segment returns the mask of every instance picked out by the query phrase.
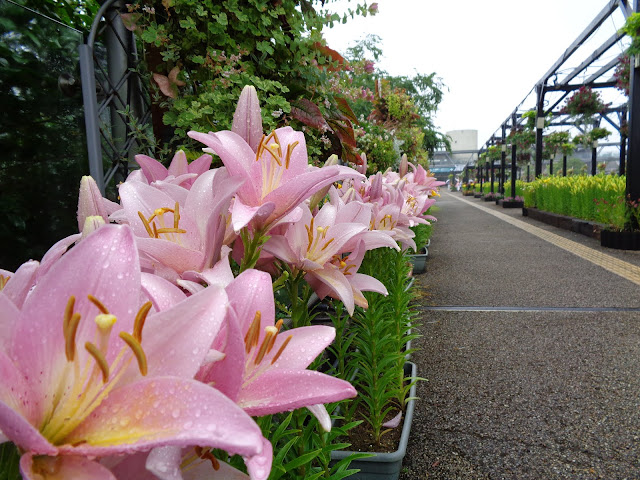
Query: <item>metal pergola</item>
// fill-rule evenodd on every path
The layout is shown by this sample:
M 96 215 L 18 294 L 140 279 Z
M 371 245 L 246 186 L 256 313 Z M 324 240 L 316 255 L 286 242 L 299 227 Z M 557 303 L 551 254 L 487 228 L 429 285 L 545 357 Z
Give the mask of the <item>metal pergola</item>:
M 569 119 L 568 115 L 561 112 L 559 107 L 569 94 L 586 85 L 594 89 L 610 89 L 616 86 L 612 71 L 619 65 L 619 54 L 602 65 L 595 64 L 615 47 L 621 48 L 625 40 L 625 35 L 617 30 L 604 41 L 579 63 L 567 69 L 570 59 L 574 61 L 575 55 L 588 40 L 593 40 L 594 35 L 604 23 L 619 11 L 625 20 L 635 11 L 638 11 L 638 0 L 636 0 L 633 11 L 628 0 L 610 0 L 607 4 L 534 86 L 531 91 L 535 93 L 535 104 L 524 111 L 535 110 L 536 116 L 535 129 L 535 177 L 542 175 L 543 143 L 543 132 L 545 128 L 545 120 L 549 117 L 553 118 L 546 128 L 569 126 L 576 126 Z M 619 173 L 627 175 L 627 193 L 634 198 L 640 198 L 640 117 L 634 122 L 634 112 L 633 106 L 640 101 L 640 85 L 635 89 L 635 83 L 640 82 L 637 70 L 640 64 L 637 59 L 632 63 L 629 101 L 609 108 L 598 117 L 598 122 L 605 122 L 614 127 L 620 136 L 620 143 L 600 144 L 600 147 L 614 145 L 620 148 Z M 529 95 L 514 109 L 479 151 L 479 155 L 486 151 L 490 145 L 507 144 L 507 129 L 513 131 L 523 123 L 523 113 L 521 109 L 530 95 Z M 500 164 L 500 189 L 504 184 L 507 152 L 503 148 Z M 515 145 L 511 145 L 511 178 L 516 179 L 516 163 L 517 153 Z M 595 173 L 596 153 L 594 146 L 592 153 L 592 173 Z M 511 182 L 511 196 L 515 196 L 515 182 Z M 629 124 L 629 142 L 624 127 Z M 487 167 L 493 172 L 495 167 L 492 161 Z M 640 104 L 635 111 L 640 116 Z

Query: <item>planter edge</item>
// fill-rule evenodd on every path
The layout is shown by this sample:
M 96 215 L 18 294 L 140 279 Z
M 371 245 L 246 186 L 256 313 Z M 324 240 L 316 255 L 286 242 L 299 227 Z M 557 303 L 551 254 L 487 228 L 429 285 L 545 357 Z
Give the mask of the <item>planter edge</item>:
M 402 461 L 405 455 L 412 424 L 415 405 L 415 399 L 410 399 L 407 405 L 404 417 L 403 427 L 398 449 L 394 452 L 387 453 L 365 452 L 360 452 L 341 450 L 331 452 L 331 460 L 339 461 L 355 453 L 375 453 L 375 456 L 366 458 L 358 459 L 357 462 L 372 463 L 388 463 Z M 409 365 L 411 369 L 411 378 L 417 377 L 417 367 L 415 363 L 408 361 L 404 365 Z M 416 384 L 411 385 L 409 397 L 416 397 Z

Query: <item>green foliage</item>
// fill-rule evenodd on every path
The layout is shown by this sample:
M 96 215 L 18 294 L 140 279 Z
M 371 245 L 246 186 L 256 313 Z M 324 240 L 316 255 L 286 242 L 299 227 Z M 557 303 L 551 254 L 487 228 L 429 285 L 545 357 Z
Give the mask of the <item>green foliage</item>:
M 0 255 L 0 267 L 13 271 L 22 263 L 31 258 L 39 260 L 49 247 L 62 238 L 79 231 L 74 214 L 77 208 L 77 194 L 81 176 L 88 170 L 87 164 L 81 96 L 65 97 L 58 88 L 58 75 L 75 71 L 77 59 L 77 47 L 83 37 L 77 32 L 13 4 L 3 1 L 0 5 L 0 130 L 0 148 L 3 154 L 0 164 L 0 223 L 4 226 L 0 231 L 0 244 L 6 246 Z
M 374 60 L 378 60 L 382 53 L 379 36 L 369 35 L 347 50 L 346 57 L 349 61 L 349 70 L 342 74 L 340 87 L 348 98 L 358 120 L 365 131 L 369 131 L 368 123 L 373 123 L 382 127 L 396 139 L 402 153 L 406 153 L 411 161 L 428 166 L 427 154 L 440 147 L 450 148 L 449 139 L 434 127 L 433 118 L 442 99 L 444 87 L 442 80 L 433 73 L 427 75 L 418 73 L 412 77 L 402 76 L 392 76 L 385 72 L 375 68 Z M 358 146 L 370 157 L 372 143 L 364 143 L 358 137 Z
M 531 207 L 576 218 L 603 223 L 618 229 L 623 229 L 626 221 L 625 199 L 626 180 L 624 176 L 598 174 L 594 176 L 550 177 L 539 179 L 526 185 L 524 192 L 525 206 Z
M 387 168 L 394 167 L 400 156 L 400 152 L 394 147 L 394 137 L 382 126 L 368 122 L 361 122 L 362 129 L 358 138 L 358 146 L 367 154 L 368 170 L 369 175 L 379 171 L 384 172 Z
M 527 183 L 521 180 L 516 180 L 516 196 L 523 197 L 524 195 L 524 191 L 527 184 Z M 506 180 L 504 184 L 504 189 L 506 197 L 511 195 L 511 180 Z
M 575 118 L 579 123 L 586 124 L 592 123 L 594 115 L 603 113 L 608 105 L 603 102 L 599 93 L 595 91 L 589 86 L 583 86 L 570 97 L 567 100 L 561 111 L 562 113 L 566 113 Z
M 517 162 L 521 165 L 525 164 L 531 159 L 531 149 L 536 140 L 535 125 L 535 118 L 536 114 L 535 110 L 531 110 L 522 115 L 526 120 L 525 124 L 511 131 L 509 135 L 509 144 L 516 146 Z
M 544 158 L 554 158 L 558 153 L 569 154 L 573 151 L 573 146 L 570 142 L 570 136 L 569 132 L 561 131 L 556 131 L 549 134 L 544 137 Z
M 581 145 L 587 148 L 592 148 L 595 142 L 608 137 L 611 133 L 607 129 L 600 127 L 595 127 L 582 134 L 574 136 L 573 143 L 576 145 Z
M 371 429 L 374 441 L 378 442 L 386 432 L 381 425 L 397 412 L 404 409 L 408 391 L 404 375 L 405 347 L 409 340 L 416 337 L 411 331 L 415 315 L 410 305 L 413 295 L 408 287 L 410 265 L 405 252 L 384 248 L 367 252 L 360 269 L 362 273 L 374 276 L 384 284 L 388 291 L 387 297 L 371 292 L 364 293 L 369 304 L 366 310 L 358 308 L 353 318 L 351 330 L 354 334 L 354 346 L 356 350 L 352 354 L 350 360 L 359 366 L 353 383 L 360 395 L 354 399 L 345 416 L 350 420 L 358 405 L 362 410 L 362 417 Z
M 632 39 L 632 43 L 628 50 L 628 54 L 632 56 L 640 53 L 640 13 L 636 12 L 630 15 L 627 19 L 624 26 L 619 30 L 628 35 Z
M 22 477 L 20 473 L 19 464 L 20 454 L 17 447 L 12 442 L 6 442 L 0 445 L 0 480 L 20 480 Z
M 13 2 L 31 9 L 41 14 L 56 20 L 67 26 L 83 32 L 88 32 L 95 16 L 100 7 L 100 2 L 96 0 L 12 0 Z
M 420 248 L 428 243 L 433 231 L 433 224 L 419 224 L 409 228 L 415 233 L 414 241 L 419 249 Z M 409 254 L 416 253 L 410 249 Z
M 229 129 L 239 94 L 245 85 L 254 85 L 261 101 L 263 124 L 266 131 L 286 125 L 305 130 L 312 137 L 309 142 L 319 164 L 333 152 L 354 158 L 351 143 L 355 148 L 351 117 L 341 109 L 341 92 L 332 90 L 332 85 L 337 84 L 337 71 L 343 67 L 344 58 L 323 44 L 321 30 L 336 21 L 336 16 L 315 8 L 325 3 L 300 0 L 285 0 L 275 3 L 259 0 L 240 1 L 190 0 L 156 1 L 150 6 L 147 0 L 138 0 L 130 4 L 130 22 L 145 45 L 147 66 L 150 72 L 170 79 L 170 72 L 179 72 L 172 84 L 172 94 L 156 92 L 155 103 L 164 123 L 172 129 L 173 138 L 170 142 L 170 151 L 182 146 L 187 130 L 214 131 Z M 313 103 L 324 121 L 319 125 L 295 110 L 302 99 Z M 351 14 L 368 15 L 368 9 L 359 4 Z

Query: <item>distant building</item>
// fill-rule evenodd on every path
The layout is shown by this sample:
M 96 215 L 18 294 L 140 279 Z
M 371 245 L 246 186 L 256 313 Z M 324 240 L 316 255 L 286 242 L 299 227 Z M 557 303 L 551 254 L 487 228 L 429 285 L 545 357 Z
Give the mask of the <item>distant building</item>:
M 450 137 L 451 145 L 451 151 L 442 150 L 434 152 L 430 162 L 431 166 L 430 170 L 438 180 L 446 180 L 451 173 L 457 175 L 461 174 L 465 166 L 474 164 L 477 159 L 477 142 L 478 134 L 477 130 L 453 130 L 445 133 Z

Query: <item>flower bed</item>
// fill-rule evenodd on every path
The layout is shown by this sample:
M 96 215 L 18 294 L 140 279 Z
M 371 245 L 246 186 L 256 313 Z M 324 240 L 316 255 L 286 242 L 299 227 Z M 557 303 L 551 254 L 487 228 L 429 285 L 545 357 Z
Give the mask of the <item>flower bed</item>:
M 594 176 L 548 177 L 527 184 L 524 193 L 525 206 L 584 220 L 610 225 L 618 229 L 624 228 L 626 216 L 624 196 L 627 179 L 623 176 L 598 174 Z
M 22 473 L 29 478 L 91 478 L 141 478 L 151 472 L 176 478 L 184 468 L 196 476 L 212 475 L 212 465 L 223 478 L 263 480 L 273 473 L 274 478 L 342 478 L 348 462 L 330 466 L 331 451 L 345 447 L 337 440 L 355 425 L 351 422 L 329 433 L 332 418 L 324 405 L 356 397 L 356 385 L 376 439 L 381 437 L 381 428 L 396 428 L 409 392 L 403 369 L 412 320 L 406 249 L 415 247 L 410 226 L 435 220 L 426 214 L 441 183 L 404 158 L 398 172 L 370 176 L 338 164 L 335 156 L 321 168 L 309 166 L 304 135 L 286 126 L 264 136 L 256 90 L 246 87 L 240 99 L 231 131 L 188 134 L 205 145 L 206 154 L 189 163 L 184 152 L 177 152 L 168 168 L 144 154 L 135 157 L 140 166 L 119 187 L 119 204 L 103 198 L 90 176 L 81 181 L 77 219 L 80 233 L 59 240 L 39 262 L 28 261 L 15 272 L 0 271 L 0 301 L 3 305 L 3 390 L 11 392 L 0 415 L 3 434 L 19 448 L 3 459 L 3 471 L 14 471 L 19 454 Z M 318 298 L 335 299 L 334 326 L 310 325 L 309 300 L 314 291 Z M 337 361 L 331 375 L 319 371 L 319 355 L 331 343 Z M 225 167 L 211 169 L 211 152 L 218 155 Z M 352 341 L 357 353 L 346 356 Z M 353 378 L 356 363 L 362 374 Z

